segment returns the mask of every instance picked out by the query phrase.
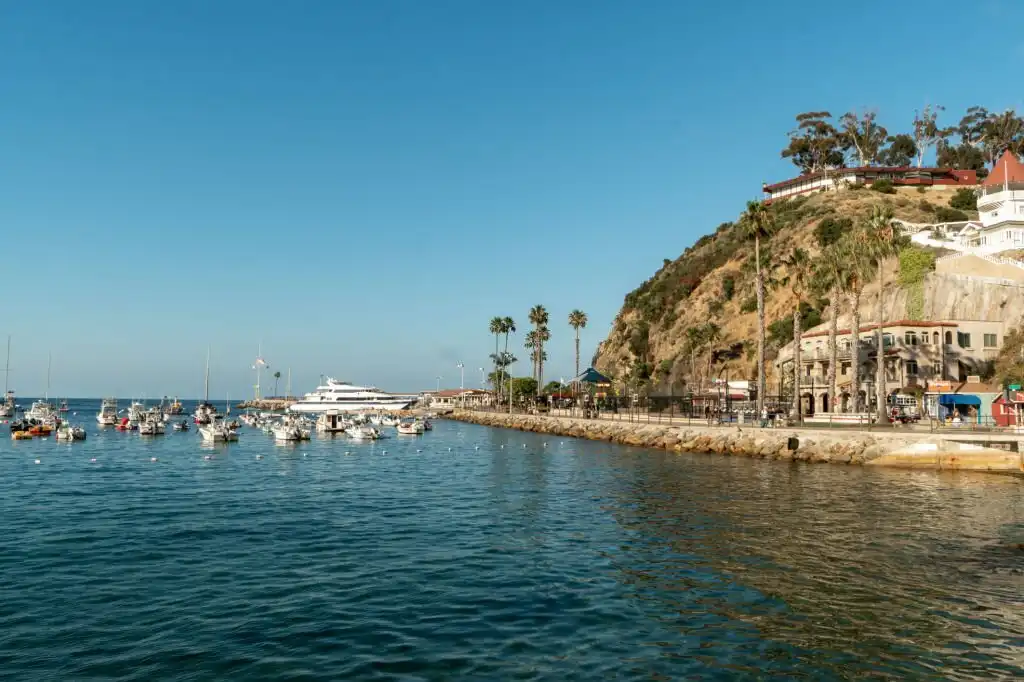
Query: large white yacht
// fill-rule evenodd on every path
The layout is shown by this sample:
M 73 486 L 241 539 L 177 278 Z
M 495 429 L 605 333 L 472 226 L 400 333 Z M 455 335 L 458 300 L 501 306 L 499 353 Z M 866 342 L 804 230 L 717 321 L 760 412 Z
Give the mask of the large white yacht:
M 407 408 L 414 402 L 415 397 L 406 395 L 398 395 L 386 393 L 374 387 L 359 386 L 327 377 L 325 384 L 318 386 L 316 390 L 307 394 L 299 401 L 290 405 L 288 409 L 293 412 L 316 413 L 332 410 L 347 412 L 368 410 L 377 411 L 395 411 Z

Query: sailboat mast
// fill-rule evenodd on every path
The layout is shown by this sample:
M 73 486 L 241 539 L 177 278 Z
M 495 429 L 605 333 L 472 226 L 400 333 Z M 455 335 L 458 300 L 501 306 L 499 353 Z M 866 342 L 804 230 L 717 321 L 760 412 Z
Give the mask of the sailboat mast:
M 290 396 L 290 389 L 291 371 L 289 366 L 287 373 L 286 392 L 285 396 L 286 398 Z
M 210 350 L 208 346 L 206 366 L 205 379 L 205 393 L 204 402 L 209 403 L 209 380 L 210 358 Z
M 48 365 L 47 376 L 46 393 L 43 399 L 48 402 L 48 394 L 50 387 L 51 372 L 52 360 L 52 353 L 48 353 Z
M 5 397 L 9 389 L 9 365 L 10 357 L 11 337 L 9 334 L 7 341 L 7 355 L 5 371 Z

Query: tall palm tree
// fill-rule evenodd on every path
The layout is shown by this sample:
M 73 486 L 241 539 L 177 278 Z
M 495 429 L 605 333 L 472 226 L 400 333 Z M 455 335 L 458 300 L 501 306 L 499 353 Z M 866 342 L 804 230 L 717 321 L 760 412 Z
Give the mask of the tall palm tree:
M 571 312 L 568 317 L 568 323 L 574 329 L 575 335 L 575 376 L 579 376 L 580 372 L 580 347 L 579 330 L 586 327 L 588 320 L 587 314 L 580 310 L 576 309 Z
M 495 352 L 493 357 L 495 370 L 495 377 L 499 380 L 495 385 L 495 392 L 497 393 L 500 383 L 500 376 L 498 375 L 499 345 L 500 336 L 504 330 L 503 318 L 496 316 L 490 320 L 489 327 L 489 331 L 495 336 Z
M 524 335 L 524 347 L 531 352 L 529 353 L 532 363 L 532 377 L 536 380 L 537 374 L 537 353 L 538 347 L 537 334 L 536 330 L 531 330 Z
M 535 343 L 537 344 L 536 365 L 537 394 L 539 397 L 543 376 L 543 347 L 545 342 L 550 339 L 550 333 L 547 328 L 549 320 L 549 313 L 543 305 L 538 304 L 531 308 L 528 318 L 537 333 L 535 337 Z
M 861 241 L 867 257 L 874 261 L 879 283 L 876 311 L 877 318 L 876 335 L 876 407 L 879 423 L 883 422 L 888 418 L 886 404 L 884 334 L 885 313 L 884 306 L 884 264 L 887 259 L 897 254 L 902 247 L 904 240 L 901 236 L 898 225 L 895 221 L 892 206 L 888 203 L 874 207 L 861 232 Z
M 514 333 L 517 331 L 515 321 L 510 317 L 507 316 L 502 319 L 502 332 L 504 335 L 504 351 L 508 352 L 508 337 L 510 333 Z
M 842 279 L 843 284 L 842 289 L 850 298 L 852 318 L 851 327 L 851 367 L 852 371 L 851 390 L 853 401 L 853 411 L 860 413 L 863 409 L 860 394 L 860 333 L 861 321 L 860 304 L 864 286 L 873 276 L 875 263 L 861 247 L 860 241 L 856 235 L 850 235 L 837 244 L 839 253 L 845 264 Z
M 753 238 L 755 247 L 755 267 L 758 325 L 757 370 L 757 414 L 763 411 L 766 385 L 765 364 L 765 339 L 766 335 L 765 312 L 765 297 L 764 276 L 761 259 L 761 239 L 769 237 L 774 230 L 774 219 L 767 206 L 761 201 L 749 201 L 746 209 L 740 218 L 740 222 L 747 236 Z
M 786 269 L 786 276 L 782 283 L 789 286 L 794 296 L 793 327 L 793 373 L 794 379 L 793 414 L 799 423 L 803 418 L 802 401 L 800 395 L 800 377 L 802 332 L 801 305 L 805 301 L 808 288 L 814 273 L 814 266 L 808 254 L 804 249 L 797 247 L 782 261 Z
M 276 396 L 279 394 L 277 393 L 279 380 L 281 377 L 281 372 L 279 371 L 275 371 L 273 375 L 273 376 L 275 380 L 275 384 L 274 395 Z
M 837 412 L 838 398 L 837 375 L 838 349 L 837 344 L 839 310 L 842 305 L 842 294 L 845 290 L 846 261 L 838 244 L 834 244 L 821 253 L 816 270 L 819 290 L 828 296 L 830 313 L 828 336 L 829 361 L 826 381 L 827 385 L 829 412 Z

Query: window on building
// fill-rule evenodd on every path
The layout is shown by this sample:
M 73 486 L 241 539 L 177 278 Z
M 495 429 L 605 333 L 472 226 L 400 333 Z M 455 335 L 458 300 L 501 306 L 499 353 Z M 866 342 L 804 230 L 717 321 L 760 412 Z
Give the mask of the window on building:
M 912 331 L 906 331 L 904 338 L 905 343 L 909 346 L 916 346 L 918 341 L 917 334 Z
M 941 378 L 942 374 L 942 366 L 941 362 L 935 362 L 933 365 L 933 376 Z
M 850 363 L 842 363 L 841 366 L 841 374 L 842 376 L 846 376 L 851 366 Z
M 938 332 L 934 332 L 933 335 L 933 342 L 935 345 L 939 345 L 940 341 L 939 340 L 940 337 Z
M 946 331 L 945 334 L 945 344 L 948 345 L 952 345 L 952 332 L 950 331 Z
M 905 371 L 908 376 L 916 376 L 918 373 L 918 365 L 916 361 L 911 360 L 907 360 L 905 363 Z
M 984 348 L 995 348 L 997 345 L 997 334 L 984 334 L 983 336 Z
M 920 337 L 920 341 L 922 345 L 928 345 L 929 343 L 929 336 L 927 332 L 923 332 Z
M 805 369 L 805 376 L 810 377 L 812 372 L 812 367 L 811 365 L 807 365 Z
M 894 342 L 894 336 L 886 332 L 883 336 L 883 347 L 889 347 L 893 346 Z
M 962 348 L 971 348 L 971 337 L 970 333 L 960 332 L 958 330 L 957 337 L 957 341 L 958 345 Z

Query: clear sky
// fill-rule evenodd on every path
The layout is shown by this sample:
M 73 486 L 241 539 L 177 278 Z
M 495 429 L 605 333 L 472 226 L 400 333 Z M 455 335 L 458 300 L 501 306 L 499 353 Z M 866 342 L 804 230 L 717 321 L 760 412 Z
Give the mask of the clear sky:
M 760 183 L 793 174 L 779 155 L 796 112 L 876 107 L 889 129 L 907 129 L 916 107 L 943 103 L 949 122 L 971 103 L 997 110 L 1021 105 L 1018 83 L 1024 62 L 1024 39 L 1009 29 L 1022 15 L 1014 2 L 858 2 L 855 6 L 815 2 L 531 0 L 500 2 L 437 0 L 316 1 L 218 0 L 27 0 L 2 3 L 0 22 L 0 246 L 6 295 L 0 298 L 0 336 L 13 335 L 11 385 L 24 397 L 44 391 L 48 351 L 53 355 L 52 395 L 200 395 L 207 345 L 212 349 L 212 394 L 249 395 L 258 342 L 272 368 L 293 371 L 292 392 L 311 390 L 321 373 L 401 391 L 459 384 L 458 361 L 466 363 L 466 385 L 476 386 L 494 344 L 486 326 L 494 314 L 515 317 L 519 374 L 530 373 L 521 342 L 529 307 L 542 302 L 552 314 L 547 379 L 572 375 L 574 345 L 565 318 L 577 306 L 591 316 L 581 340 L 586 364 L 629 291 L 760 192 Z

